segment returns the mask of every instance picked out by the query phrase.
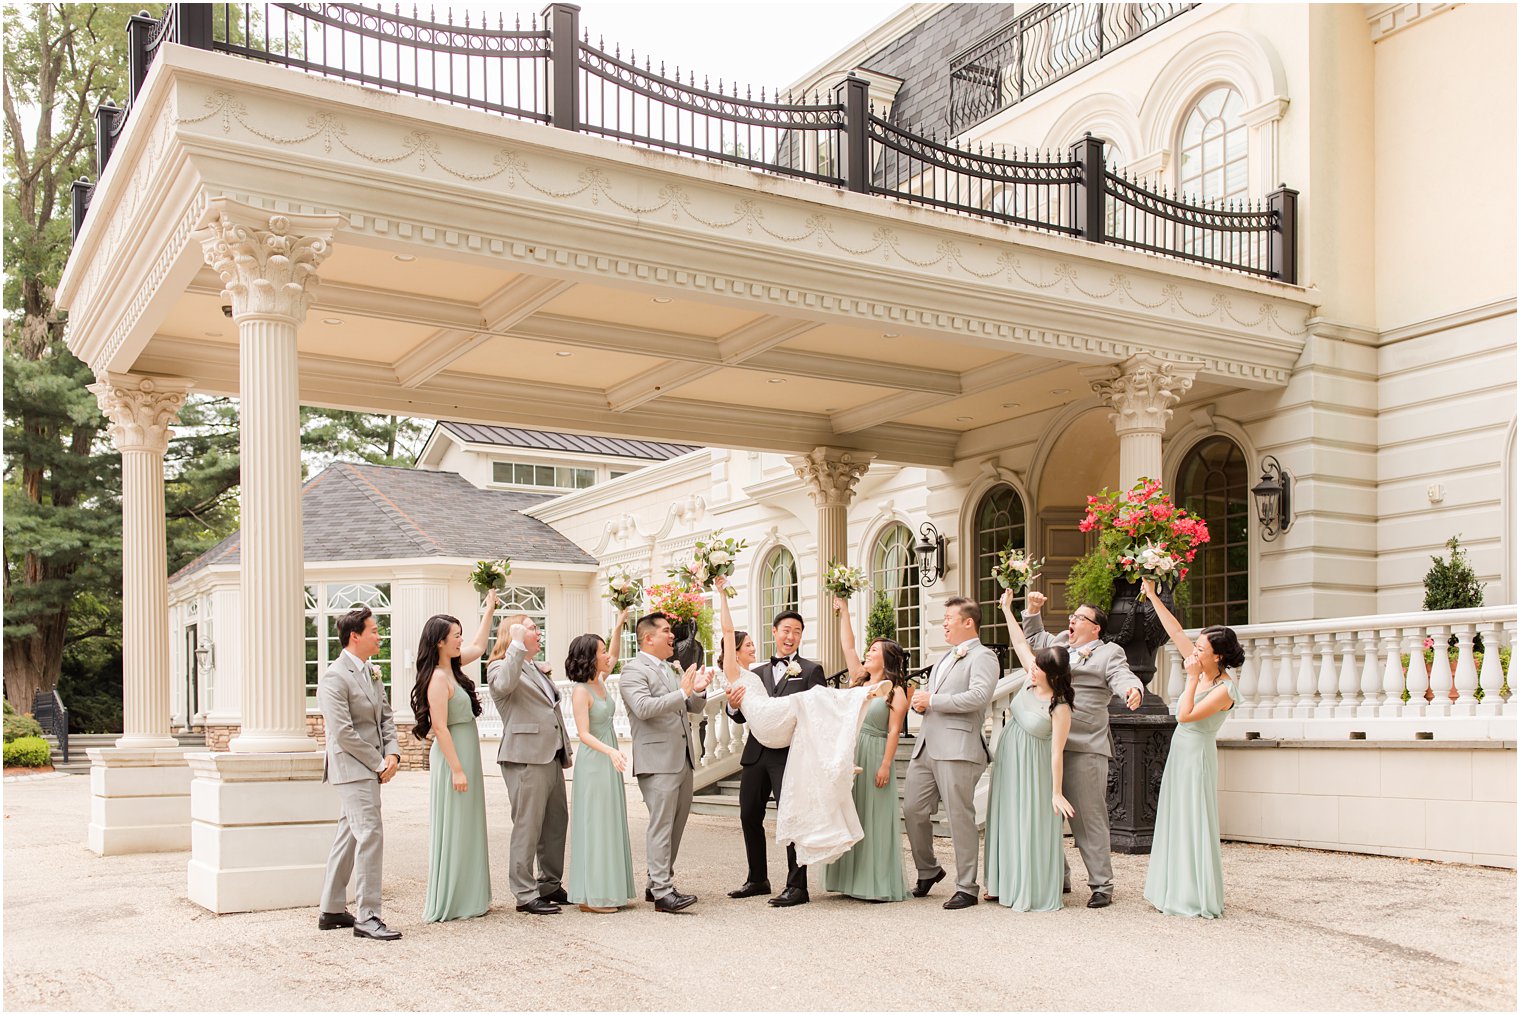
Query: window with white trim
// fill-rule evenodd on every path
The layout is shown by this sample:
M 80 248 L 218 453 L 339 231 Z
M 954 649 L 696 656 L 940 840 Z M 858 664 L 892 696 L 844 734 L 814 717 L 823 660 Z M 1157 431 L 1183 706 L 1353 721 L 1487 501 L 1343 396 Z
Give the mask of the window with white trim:
M 1184 118 L 1178 141 L 1178 187 L 1187 197 L 1209 201 L 1247 198 L 1249 185 L 1248 135 L 1242 116 L 1244 102 L 1239 92 L 1226 84 L 1211 89 L 1200 96 Z
M 547 588 L 542 586 L 510 586 L 498 594 L 500 602 L 493 616 L 491 646 L 494 650 L 497 629 L 502 618 L 520 614 L 525 615 L 538 626 L 541 636 L 539 653 L 533 658 L 540 661 L 547 661 L 548 634 L 547 609 Z
M 798 609 L 799 601 L 798 570 L 794 556 L 786 547 L 777 546 L 767 555 L 761 568 L 760 593 L 760 614 L 754 625 L 759 628 L 760 658 L 767 658 L 774 654 L 774 639 L 772 633 L 772 619 L 780 612 Z
M 879 594 L 885 594 L 892 604 L 895 615 L 895 639 L 907 654 L 909 668 L 920 666 L 921 639 L 920 575 L 916 557 L 913 551 L 914 539 L 908 527 L 900 523 L 894 523 L 881 532 L 874 542 L 871 555 L 871 602 Z
M 492 463 L 492 482 L 498 484 L 568 490 L 589 488 L 595 483 L 595 469 L 509 461 L 497 461 Z
M 368 606 L 373 613 L 381 636 L 380 648 L 370 662 L 381 670 L 383 684 L 388 690 L 391 683 L 391 587 L 389 583 L 342 582 L 305 585 L 305 680 L 307 709 L 316 710 L 316 687 L 321 676 L 342 651 L 337 629 L 337 621 L 342 615 L 359 606 Z

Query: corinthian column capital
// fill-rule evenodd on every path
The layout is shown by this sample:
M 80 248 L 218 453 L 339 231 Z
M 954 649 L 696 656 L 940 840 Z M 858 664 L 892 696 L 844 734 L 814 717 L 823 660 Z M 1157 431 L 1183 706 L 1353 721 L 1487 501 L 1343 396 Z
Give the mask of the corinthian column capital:
M 1138 353 L 1119 365 L 1085 369 L 1082 373 L 1112 411 L 1109 417 L 1119 435 L 1139 431 L 1163 432 L 1172 414 L 1172 408 L 1191 387 L 1198 372 L 1204 364 L 1194 360 L 1178 361 L 1163 360 L 1148 353 Z
M 163 455 L 172 432 L 170 428 L 184 402 L 191 383 L 183 378 L 152 377 L 130 374 L 104 373 L 88 388 L 96 397 L 101 410 L 108 418 L 113 442 L 118 451 L 149 451 Z
M 805 456 L 790 456 L 787 460 L 804 483 L 815 506 L 848 506 L 853 497 L 855 488 L 874 458 L 874 453 L 848 452 L 826 447 L 818 447 Z
M 223 296 L 231 301 L 234 321 L 246 317 L 280 318 L 299 324 L 314 298 L 318 281 L 317 268 L 330 253 L 332 237 L 343 221 L 339 215 L 274 214 L 223 198 L 213 198 L 201 220 L 199 236 L 205 261 L 218 273 L 224 285 Z

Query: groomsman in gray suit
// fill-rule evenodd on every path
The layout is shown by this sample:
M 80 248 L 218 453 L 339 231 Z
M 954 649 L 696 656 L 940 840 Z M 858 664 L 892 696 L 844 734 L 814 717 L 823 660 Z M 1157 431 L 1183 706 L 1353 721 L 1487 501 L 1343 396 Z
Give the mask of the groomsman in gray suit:
M 1043 593 L 1029 590 L 1023 629 L 1033 649 L 1062 645 L 1068 649 L 1074 698 L 1071 727 L 1063 757 L 1063 793 L 1076 811 L 1069 820 L 1075 842 L 1084 860 L 1092 893 L 1088 908 L 1104 908 L 1112 902 L 1112 872 L 1107 787 L 1112 748 L 1108 708 L 1113 696 L 1123 696 L 1130 711 L 1140 706 L 1144 687 L 1128 666 L 1126 655 L 1119 645 L 1102 641 L 1108 619 L 1104 612 L 1091 604 L 1081 604 L 1070 616 L 1067 630 L 1056 637 L 1046 632 L 1040 612 L 1048 598 Z M 1068 865 L 1065 880 L 1069 891 L 1070 874 Z
M 333 785 L 339 796 L 341 814 L 325 875 L 318 926 L 323 930 L 351 927 L 355 936 L 376 940 L 398 940 L 402 934 L 387 927 L 380 918 L 383 845 L 380 786 L 392 779 L 399 765 L 400 750 L 391 709 L 379 670 L 368 662 L 380 647 L 381 637 L 372 611 L 362 606 L 342 615 L 336 623 L 342 651 L 319 680 L 317 697 L 325 728 L 324 781 Z M 347 887 L 356 867 L 357 923 L 346 907 Z
M 933 848 L 932 817 L 941 799 L 945 800 L 957 868 L 956 891 L 943 907 L 955 911 L 978 903 L 977 871 L 979 840 L 974 804 L 976 782 L 992 758 L 983 731 L 986 710 L 1001 671 L 996 653 L 979 642 L 981 611 L 977 601 L 955 596 L 946 601 L 942 630 L 951 650 L 935 664 L 924 687 L 913 694 L 912 708 L 924 716 L 906 776 L 903 802 L 905 826 L 918 876 L 912 895 L 922 898 L 945 874 Z
M 559 904 L 569 901 L 562 884 L 569 812 L 563 770 L 572 766 L 572 751 L 560 708 L 560 696 L 551 679 L 532 662 L 541 645 L 541 634 L 535 622 L 523 614 L 503 619 L 487 671 L 489 687 L 504 729 L 497 758 L 509 796 L 512 818 L 509 860 L 509 887 L 515 899 L 517 912 L 546 916 L 560 912 Z M 536 880 L 533 872 L 535 857 L 539 868 Z
M 698 897 L 678 892 L 673 885 L 673 868 L 690 811 L 693 792 L 693 775 L 698 756 L 687 716 L 704 710 L 708 677 L 698 678 L 695 665 L 681 673 L 670 660 L 675 640 L 667 617 L 657 612 L 638 619 L 635 632 L 641 651 L 624 665 L 619 680 L 621 694 L 628 712 L 632 737 L 632 768 L 649 812 L 646 843 L 648 878 L 645 895 L 658 912 L 678 913 L 694 904 Z

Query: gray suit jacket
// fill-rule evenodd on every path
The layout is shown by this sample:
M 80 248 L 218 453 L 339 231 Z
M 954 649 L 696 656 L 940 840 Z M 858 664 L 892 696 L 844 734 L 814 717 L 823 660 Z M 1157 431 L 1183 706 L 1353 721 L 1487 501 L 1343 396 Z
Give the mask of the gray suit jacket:
M 1054 636 L 1045 631 L 1041 615 L 1026 615 L 1022 627 L 1034 649 L 1055 646 L 1065 647 L 1069 650 L 1074 698 L 1071 728 L 1066 747 L 1068 753 L 1094 753 L 1112 757 L 1108 706 L 1114 696 L 1124 697 L 1131 688 L 1143 692 L 1143 685 L 1129 669 L 1124 649 L 1115 643 L 1099 642 L 1085 660 L 1069 647 L 1066 631 Z
M 504 657 L 487 665 L 488 686 L 503 726 L 503 733 L 497 757 L 498 762 L 544 764 L 555 760 L 557 752 L 563 751 L 561 766 L 568 769 L 572 763 L 572 750 L 559 705 L 558 696 L 547 689 L 553 683 L 528 659 L 525 647 L 515 641 L 508 649 Z
M 936 761 L 968 761 L 984 764 L 992 758 L 983 731 L 986 710 L 999 677 L 998 657 L 994 651 L 979 643 L 962 658 L 952 659 L 942 677 L 932 671 L 925 686 L 932 694 L 929 709 L 924 715 L 912 756 L 916 758 L 923 754 Z
M 701 713 L 706 705 L 705 692 L 685 696 L 681 694 L 679 679 L 668 665 L 658 665 L 640 653 L 624 664 L 619 679 L 620 692 L 628 712 L 632 738 L 632 767 L 634 776 L 679 772 L 685 767 L 695 768 L 698 758 L 686 713 Z
M 401 755 L 390 704 L 383 683 L 373 679 L 367 669 L 350 654 L 345 653 L 332 663 L 319 681 L 317 697 L 325 728 L 324 782 L 337 784 L 376 780 L 387 755 Z

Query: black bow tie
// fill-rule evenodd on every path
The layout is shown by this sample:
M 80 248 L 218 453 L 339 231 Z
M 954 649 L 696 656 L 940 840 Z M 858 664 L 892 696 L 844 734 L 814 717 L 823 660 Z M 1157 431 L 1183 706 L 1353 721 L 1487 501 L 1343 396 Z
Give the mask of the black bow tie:
M 792 656 L 780 657 L 773 656 L 770 663 L 774 666 L 778 665 L 789 664 L 796 658 Z

